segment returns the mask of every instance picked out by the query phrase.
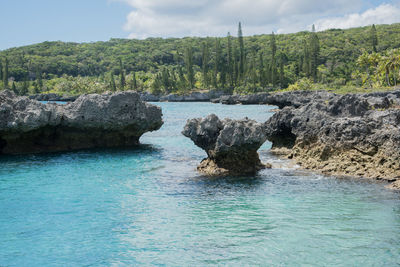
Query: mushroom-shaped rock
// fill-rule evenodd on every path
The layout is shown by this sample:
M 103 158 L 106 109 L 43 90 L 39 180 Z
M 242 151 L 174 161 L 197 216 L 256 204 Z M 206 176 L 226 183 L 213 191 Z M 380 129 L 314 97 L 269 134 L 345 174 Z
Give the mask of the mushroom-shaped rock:
M 64 105 L 60 105 L 52 103 L 46 104 L 24 97 L 19 97 L 10 91 L 0 91 L 0 154 L 13 154 L 64 151 L 98 147 L 108 147 L 129 146 L 138 144 L 140 136 L 149 131 L 157 130 L 163 125 L 161 108 L 140 101 L 139 94 L 132 92 L 123 92 L 99 95 L 94 94 L 81 96 L 74 102 Z
M 266 140 L 265 131 L 262 124 L 250 119 L 234 120 L 228 119 L 220 120 L 216 115 L 212 114 L 204 118 L 200 118 L 188 120 L 182 134 L 190 139 L 198 146 L 207 152 L 208 157 L 202 161 L 198 167 L 199 171 L 209 176 L 253 174 L 266 167 L 261 163 L 257 151 Z

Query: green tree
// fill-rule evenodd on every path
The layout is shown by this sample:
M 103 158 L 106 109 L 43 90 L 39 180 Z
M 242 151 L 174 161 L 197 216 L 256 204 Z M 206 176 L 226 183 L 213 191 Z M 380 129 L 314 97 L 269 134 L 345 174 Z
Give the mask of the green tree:
M 116 86 L 114 76 L 114 75 L 111 71 L 110 76 L 110 87 L 111 91 L 115 92 L 116 90 Z
M 132 77 L 131 86 L 131 90 L 136 90 L 138 89 L 136 76 L 136 72 L 133 72 Z
M 266 73 L 264 65 L 264 63 L 263 52 L 259 53 L 259 82 L 261 87 L 264 88 L 266 87 Z
M 18 94 L 18 91 L 16 87 L 15 82 L 13 82 L 12 85 L 12 91 L 16 94 Z
M 272 32 L 271 36 L 270 45 L 271 53 L 271 57 L 270 72 L 271 82 L 273 86 L 276 86 L 278 81 L 277 76 L 277 64 L 276 55 L 277 49 L 276 40 L 274 32 Z
M 9 66 L 9 62 L 7 56 L 5 59 L 5 64 L 3 74 L 3 85 L 4 89 L 8 89 L 9 83 L 8 85 Z
M 240 79 L 242 78 L 244 74 L 245 56 L 244 40 L 243 35 L 242 29 L 241 22 L 239 22 L 238 29 L 238 34 L 239 52 L 239 75 Z
M 377 32 L 375 25 L 376 24 L 373 24 L 370 31 L 370 39 L 372 47 L 373 52 L 377 52 L 378 41 Z
M 119 60 L 120 72 L 120 89 L 123 90 L 124 90 L 124 89 L 126 85 L 125 75 L 123 66 L 121 57 Z
M 219 82 L 218 79 L 218 75 L 221 68 L 220 66 L 221 62 L 221 46 L 220 41 L 217 37 L 215 40 L 215 53 L 214 64 L 213 83 L 214 88 L 218 89 L 216 88 L 220 87 L 218 85 Z
M 312 29 L 310 44 L 310 61 L 311 75 L 313 78 L 314 82 L 317 82 L 318 72 L 317 70 L 319 65 L 320 44 L 320 42 L 316 32 L 315 31 L 315 27 L 313 24 Z
M 20 91 L 20 95 L 25 96 L 23 95 L 27 95 L 29 87 L 28 74 L 26 74 L 24 80 Z
M 191 89 L 193 89 L 195 85 L 195 76 L 193 66 L 193 49 L 191 45 L 189 45 L 186 47 L 185 56 L 185 63 L 187 76 L 190 88 Z
M 208 70 L 208 66 L 210 58 L 209 57 L 209 48 L 207 43 L 203 41 L 202 46 L 202 68 L 203 82 L 203 86 L 206 88 L 208 88 L 210 83 L 209 80 Z
M 234 62 L 232 47 L 232 37 L 230 33 L 228 31 L 227 42 L 227 47 L 228 49 L 227 54 L 228 60 L 227 65 L 227 69 L 229 77 L 230 87 L 233 88 L 234 86 L 234 67 L 233 60 Z
M 3 67 L 1 59 L 0 60 L 0 76 L 1 82 L 3 79 Z

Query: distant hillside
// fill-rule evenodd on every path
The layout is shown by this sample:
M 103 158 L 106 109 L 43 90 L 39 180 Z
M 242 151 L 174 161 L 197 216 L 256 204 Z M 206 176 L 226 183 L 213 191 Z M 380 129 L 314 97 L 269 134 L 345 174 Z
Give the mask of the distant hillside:
M 110 72 L 119 75 L 121 69 L 119 60 L 122 59 L 123 69 L 127 74 L 140 71 L 151 74 L 159 73 L 163 66 L 176 70 L 176 76 L 180 66 L 185 67 L 185 47 L 192 46 L 194 71 L 197 76 L 202 70 L 202 46 L 205 41 L 209 48 L 209 69 L 211 74 L 215 61 L 215 38 L 209 38 L 170 38 L 166 39 L 158 38 L 151 38 L 144 40 L 112 39 L 106 42 L 83 43 L 49 42 L 8 49 L 0 52 L 0 59 L 7 57 L 9 61 L 9 77 L 13 77 L 17 81 L 23 81 L 28 75 L 30 80 L 34 80 L 36 73 L 41 73 L 44 79 L 52 79 L 64 75 L 75 76 L 100 76 Z M 372 52 L 370 36 L 371 26 L 343 30 L 334 29 L 316 33 L 320 43 L 320 50 L 317 64 L 326 67 L 326 79 L 332 81 L 339 78 L 347 81 L 352 79 L 351 75 L 356 67 L 356 62 L 363 51 Z M 283 71 L 288 84 L 296 82 L 302 75 L 307 43 L 311 32 L 298 32 L 300 33 L 275 35 L 276 39 L 277 55 L 284 54 L 284 59 L 278 56 L 276 64 L 279 72 L 278 60 L 284 60 Z M 244 37 L 245 66 L 248 70 L 260 64 L 259 58 L 263 58 L 267 66 L 272 59 L 271 35 L 257 35 L 259 36 Z M 376 25 L 378 41 L 377 51 L 381 52 L 395 48 L 400 48 L 400 24 Z M 228 64 L 228 38 L 220 38 L 221 50 L 221 64 Z M 234 37 L 232 41 L 234 52 L 239 49 L 238 38 Z M 224 75 L 221 70 L 217 70 L 220 76 Z

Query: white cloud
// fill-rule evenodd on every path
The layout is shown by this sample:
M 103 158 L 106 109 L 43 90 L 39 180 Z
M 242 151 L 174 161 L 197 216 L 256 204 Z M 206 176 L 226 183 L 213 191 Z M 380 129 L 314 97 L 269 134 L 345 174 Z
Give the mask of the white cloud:
M 346 26 L 334 26 L 336 27 L 347 27 L 361 18 L 361 25 L 376 23 L 382 23 L 382 18 L 386 17 L 385 23 L 389 23 L 387 17 L 390 16 L 395 21 L 395 12 L 388 13 L 390 5 L 386 4 L 358 15 L 358 13 L 366 0 L 332 0 L 328 1 L 314 0 L 113 0 L 127 2 L 133 8 L 128 17 L 123 29 L 129 33 L 129 38 L 164 37 L 205 36 L 221 36 L 226 35 L 228 31 L 236 33 L 237 22 L 242 21 L 244 25 L 244 33 L 248 35 L 266 33 L 273 31 L 281 33 L 293 32 L 306 29 L 317 20 L 317 25 L 322 29 L 338 23 Z M 353 14 L 344 17 L 343 14 Z
M 362 13 L 361 14 L 357 13 L 352 14 L 341 17 L 330 18 L 319 20 L 315 23 L 317 30 L 324 30 L 334 28 L 347 28 L 363 26 L 374 24 L 389 24 L 393 23 L 400 22 L 400 8 L 396 6 L 389 4 L 383 4 L 375 8 L 369 9 Z

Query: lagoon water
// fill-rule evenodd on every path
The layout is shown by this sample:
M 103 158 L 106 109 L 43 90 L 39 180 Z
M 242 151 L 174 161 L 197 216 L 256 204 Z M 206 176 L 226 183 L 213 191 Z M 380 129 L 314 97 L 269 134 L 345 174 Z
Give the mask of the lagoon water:
M 223 265 L 233 266 L 258 265 L 291 266 L 307 265 L 326 266 L 338 265 L 353 266 L 395 266 L 400 264 L 400 194 L 387 190 L 380 184 L 361 180 L 326 177 L 293 168 L 288 162 L 276 159 L 268 153 L 269 143 L 260 148 L 261 160 L 273 162 L 283 168 L 263 171 L 255 177 L 208 178 L 200 176 L 194 168 L 206 154 L 180 133 L 187 119 L 214 113 L 221 117 L 242 118 L 246 116 L 262 122 L 272 115 L 269 106 L 225 106 L 206 103 L 158 103 L 163 109 L 165 123 L 161 130 L 146 134 L 141 138 L 142 145 L 137 148 L 92 150 L 64 153 L 0 157 L 0 266 L 128 266 L 137 265 L 188 266 Z

